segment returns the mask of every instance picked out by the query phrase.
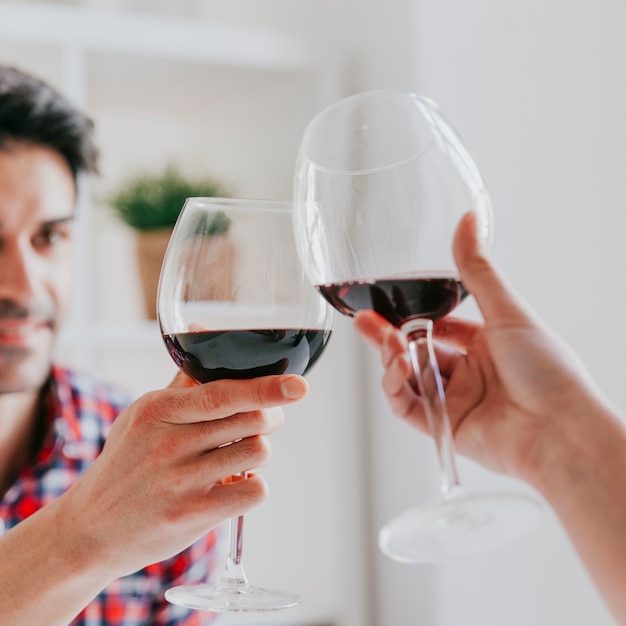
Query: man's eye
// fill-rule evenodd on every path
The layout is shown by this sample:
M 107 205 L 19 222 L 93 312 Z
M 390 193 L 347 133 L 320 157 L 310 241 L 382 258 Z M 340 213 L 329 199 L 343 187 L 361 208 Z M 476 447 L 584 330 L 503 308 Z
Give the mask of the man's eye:
M 33 241 L 34 245 L 39 246 L 37 247 L 51 245 L 67 239 L 67 234 L 59 230 L 54 229 L 44 231 L 35 237 Z

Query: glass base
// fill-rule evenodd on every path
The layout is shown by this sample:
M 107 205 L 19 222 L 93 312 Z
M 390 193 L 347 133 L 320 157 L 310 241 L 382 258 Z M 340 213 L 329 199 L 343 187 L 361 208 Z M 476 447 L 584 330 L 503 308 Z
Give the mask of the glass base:
M 491 494 L 463 495 L 410 509 L 389 522 L 380 530 L 379 543 L 381 551 L 392 559 L 406 563 L 433 563 L 446 561 L 494 548 L 511 541 L 531 530 L 542 516 L 542 504 L 533 497 L 522 494 L 495 493 Z
M 247 584 L 218 584 L 214 585 L 204 584 L 179 586 L 168 589 L 165 593 L 165 598 L 171 603 L 193 609 L 216 612 L 225 611 L 245 612 L 252 611 L 275 611 L 296 606 L 300 601 L 300 595 L 278 590 L 269 590 L 254 586 Z

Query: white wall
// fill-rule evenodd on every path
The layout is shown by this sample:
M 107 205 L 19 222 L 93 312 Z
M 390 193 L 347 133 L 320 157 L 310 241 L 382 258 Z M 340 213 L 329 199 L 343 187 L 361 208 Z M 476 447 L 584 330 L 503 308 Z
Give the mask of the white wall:
M 561 0 L 514 3 L 491 0 L 397 0 L 412 28 L 408 38 L 376 25 L 366 33 L 367 50 L 377 61 L 363 73 L 359 89 L 390 86 L 389 70 L 396 81 L 436 100 L 465 140 L 483 172 L 493 198 L 496 215 L 495 257 L 518 289 L 540 313 L 581 354 L 599 384 L 622 409 L 626 409 L 625 324 L 626 296 L 618 281 L 626 262 L 622 240 L 626 217 L 626 153 L 623 148 L 626 139 L 624 67 L 626 52 L 623 36 L 626 9 L 622 2 L 610 0 L 594 2 Z M 380 560 L 377 595 L 379 610 L 376 624 L 391 626 L 414 624 L 433 626 L 551 626 L 555 624 L 607 626 L 613 623 L 557 522 L 549 513 L 541 527 L 523 540 L 497 552 L 439 567 L 394 565 Z M 409 445 L 404 425 L 386 426 L 385 406 L 376 397 L 378 415 L 371 418 L 379 447 L 376 473 L 380 480 L 375 496 L 382 519 L 424 495 L 429 477 L 411 478 L 417 462 L 434 472 L 434 458 L 421 438 Z M 466 462 L 460 468 L 470 488 L 486 488 L 502 483 Z M 372 381 L 379 379 L 379 366 L 372 361 Z M 381 58 L 388 49 L 396 56 L 388 59 L 389 68 Z M 371 13 L 384 11 L 377 3 L 369 2 Z

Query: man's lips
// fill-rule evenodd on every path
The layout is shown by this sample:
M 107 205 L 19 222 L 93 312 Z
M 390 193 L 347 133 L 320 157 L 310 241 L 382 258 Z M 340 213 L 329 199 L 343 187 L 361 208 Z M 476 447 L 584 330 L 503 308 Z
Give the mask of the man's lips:
M 50 325 L 40 320 L 28 319 L 0 319 L 0 345 L 16 347 L 30 347 L 34 343 L 41 340 L 42 333 L 50 333 Z

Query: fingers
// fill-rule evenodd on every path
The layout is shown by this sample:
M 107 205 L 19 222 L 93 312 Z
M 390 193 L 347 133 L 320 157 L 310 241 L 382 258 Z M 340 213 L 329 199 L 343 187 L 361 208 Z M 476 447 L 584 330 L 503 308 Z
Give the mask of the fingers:
M 376 349 L 380 349 L 382 345 L 384 338 L 390 324 L 383 318 L 372 310 L 361 310 L 356 312 L 353 319 L 355 328 L 361 335 L 365 339 L 367 343 Z
M 191 389 L 184 378 L 176 377 L 167 389 L 148 393 L 139 400 L 139 408 L 146 420 L 172 424 L 187 424 L 220 419 L 236 414 L 270 408 L 294 402 L 303 398 L 309 389 L 304 377 L 293 375 L 263 377 L 247 380 L 223 380 L 201 385 L 192 385 Z
M 468 292 L 474 296 L 487 325 L 507 326 L 528 322 L 529 314 L 519 297 L 515 294 L 483 251 L 478 232 L 477 214 L 469 211 L 461 220 L 457 228 L 453 243 L 453 250 L 455 261 L 460 272 L 462 281 Z
M 193 436 L 196 446 L 200 445 L 203 450 L 216 448 L 237 440 L 253 437 L 259 435 L 269 435 L 284 424 L 284 413 L 279 407 L 260 411 L 254 411 L 235 414 L 224 419 L 201 422 L 196 425 L 191 425 L 194 429 Z
M 236 480 L 236 476 L 214 484 L 211 488 L 202 504 L 206 509 L 214 511 L 223 519 L 243 515 L 263 502 L 267 497 L 268 491 L 267 484 L 262 477 L 256 474 L 249 473 L 245 479 Z
M 371 310 L 364 310 L 356 313 L 354 319 L 355 328 L 370 345 L 380 352 L 383 368 L 382 387 L 391 409 L 396 416 L 416 422 L 421 428 L 419 421 L 422 414 L 420 410 L 421 402 L 413 387 L 413 370 L 407 350 L 406 338 L 402 333 L 381 316 Z
M 398 355 L 390 364 L 389 367 L 385 369 L 382 380 L 382 387 L 388 401 L 390 407 L 394 414 L 401 418 L 414 420 L 421 415 L 421 400 L 414 387 L 413 383 L 414 377 L 409 359 L 406 353 Z
M 207 413 L 220 415 L 273 407 L 297 401 L 304 398 L 308 390 L 308 384 L 303 377 L 295 375 L 261 377 L 243 381 L 229 380 L 217 381 L 209 386 L 205 384 L 199 397 L 203 408 Z
M 223 482 L 230 476 L 265 466 L 269 463 L 271 456 L 271 446 L 269 437 L 258 435 L 239 440 L 229 444 L 208 451 L 204 454 L 194 463 L 190 465 L 190 480 L 196 481 L 205 488 L 216 482 Z
M 458 350 L 465 353 L 468 346 L 474 338 L 477 332 L 480 332 L 483 328 L 483 324 L 451 316 L 447 316 L 440 320 L 434 325 L 433 334 L 434 338 L 455 347 Z
M 148 453 L 153 460 L 179 459 L 184 462 L 191 462 L 210 451 L 234 442 L 270 434 L 282 426 L 284 422 L 284 414 L 281 407 L 272 407 L 229 414 L 232 407 L 218 409 L 214 406 L 206 407 L 206 395 L 216 383 L 212 383 L 189 390 L 167 389 L 150 393 L 139 399 L 134 406 L 135 417 L 127 423 L 124 435 L 127 439 L 141 437 L 148 449 Z M 220 469 L 214 480 L 234 472 L 231 466 Z M 253 456 L 249 459 L 247 469 L 261 464 L 261 460 Z M 259 399 L 258 404 L 274 402 L 274 396 L 268 394 L 267 398 Z M 245 443 L 229 451 L 245 449 Z
M 169 471 L 162 473 L 166 476 L 165 483 L 170 493 L 184 494 L 190 490 L 205 493 L 213 484 L 224 481 L 229 476 L 249 471 L 255 468 L 264 467 L 269 463 L 271 456 L 271 447 L 269 438 L 263 435 L 254 435 L 213 448 L 201 447 L 195 455 L 186 455 L 170 457 L 178 460 L 170 468 L 167 458 L 161 458 L 158 453 L 154 455 L 155 465 L 160 459 L 164 461 L 163 467 L 169 467 Z
M 180 464 L 191 463 L 209 451 L 238 440 L 244 440 L 272 433 L 284 423 L 284 414 L 279 405 L 297 400 L 307 392 L 306 382 L 300 376 L 275 376 L 246 381 L 221 381 L 187 388 L 184 379 L 179 378 L 168 388 L 147 393 L 126 409 L 115 422 L 105 445 L 105 451 L 132 448 L 136 460 L 141 455 L 164 464 Z M 222 469 L 215 479 L 220 479 L 233 472 L 230 466 Z M 246 467 L 256 466 L 261 461 L 253 455 Z M 183 388 L 176 386 L 182 382 Z
M 179 467 L 175 475 L 168 476 L 167 483 L 171 493 L 179 494 L 175 501 L 184 503 L 183 507 L 176 507 L 176 515 L 182 517 L 192 513 L 203 515 L 210 514 L 212 518 L 224 519 L 243 514 L 262 503 L 267 498 L 267 485 L 261 477 L 250 472 L 254 469 L 266 466 L 271 458 L 271 445 L 268 437 L 263 435 L 254 435 L 202 452 L 194 461 Z
M 378 314 L 371 310 L 363 310 L 356 313 L 354 317 L 354 324 L 356 329 L 369 344 L 380 352 L 382 365 L 385 369 L 385 377 L 383 381 L 385 392 L 393 395 L 397 393 L 410 374 L 411 368 L 407 352 L 407 345 L 404 335 Z
M 174 523 L 199 525 L 199 531 L 204 533 L 210 528 L 227 519 L 244 514 L 260 504 L 267 498 L 268 489 L 265 481 L 260 475 L 249 472 L 245 478 L 236 474 L 217 479 L 212 479 L 204 466 L 200 465 L 196 468 L 197 474 L 182 480 L 165 482 L 163 490 L 173 504 L 167 508 L 167 519 Z M 196 486 L 192 489 L 189 488 L 190 484 Z

